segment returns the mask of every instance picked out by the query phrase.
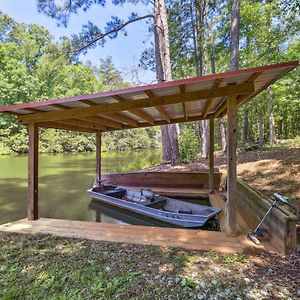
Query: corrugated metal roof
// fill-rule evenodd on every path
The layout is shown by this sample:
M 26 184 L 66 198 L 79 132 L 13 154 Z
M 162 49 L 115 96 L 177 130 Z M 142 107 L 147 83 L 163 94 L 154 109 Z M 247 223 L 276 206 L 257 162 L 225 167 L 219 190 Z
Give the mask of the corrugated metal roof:
M 20 122 L 24 124 L 32 122 L 38 123 L 42 127 L 48 127 L 71 130 L 93 132 L 99 130 L 108 131 L 173 123 L 205 119 L 212 115 L 219 117 L 226 114 L 226 97 L 232 93 L 236 95 L 238 106 L 254 97 L 286 73 L 298 65 L 298 61 L 290 62 L 224 73 L 210 75 L 162 83 L 87 95 L 20 104 L 0 108 L 0 112 L 17 115 Z

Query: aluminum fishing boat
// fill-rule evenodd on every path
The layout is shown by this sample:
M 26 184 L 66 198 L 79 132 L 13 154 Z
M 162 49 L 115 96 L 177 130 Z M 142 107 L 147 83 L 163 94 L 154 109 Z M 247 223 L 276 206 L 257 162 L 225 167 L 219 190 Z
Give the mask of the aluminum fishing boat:
M 189 228 L 194 228 L 201 227 L 209 220 L 221 212 L 221 209 L 209 206 L 205 206 L 171 198 L 165 197 L 155 194 L 152 190 L 141 188 L 141 190 L 132 190 L 125 188 L 112 185 L 103 185 L 89 189 L 88 192 L 93 199 L 102 203 L 135 213 L 136 214 L 157 220 L 175 226 Z

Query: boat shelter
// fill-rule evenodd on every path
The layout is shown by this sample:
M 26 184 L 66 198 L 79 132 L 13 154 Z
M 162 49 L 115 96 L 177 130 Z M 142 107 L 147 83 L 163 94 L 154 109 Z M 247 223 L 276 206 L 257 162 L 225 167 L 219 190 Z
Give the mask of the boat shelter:
M 51 128 L 74 131 L 95 133 L 97 149 L 96 156 L 96 178 L 101 180 L 101 133 L 110 131 L 145 127 L 202 120 L 209 120 L 210 127 L 209 158 L 209 192 L 214 193 L 214 120 L 227 115 L 227 182 L 225 218 L 224 224 L 228 236 L 235 236 L 237 231 L 237 205 L 236 201 L 237 193 L 236 159 L 237 137 L 237 111 L 239 107 L 263 91 L 269 86 L 298 65 L 298 61 L 283 63 L 229 72 L 185 79 L 112 91 L 72 97 L 12 105 L 13 106 L 0 107 L 0 113 L 10 114 L 16 116 L 19 123 L 28 126 L 29 142 L 28 189 L 28 220 L 37 220 L 39 216 L 38 211 L 38 150 L 39 128 Z

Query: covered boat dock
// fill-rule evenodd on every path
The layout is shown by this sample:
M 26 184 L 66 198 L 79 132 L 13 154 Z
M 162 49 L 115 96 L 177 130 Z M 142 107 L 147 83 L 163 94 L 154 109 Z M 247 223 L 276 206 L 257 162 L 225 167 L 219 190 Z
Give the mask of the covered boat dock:
M 51 228 L 55 222 L 39 220 L 38 207 L 38 150 L 39 128 L 51 128 L 74 131 L 96 133 L 96 179 L 101 180 L 101 138 L 102 132 L 118 130 L 139 128 L 209 119 L 210 124 L 209 163 L 207 194 L 214 205 L 218 205 L 224 209 L 222 220 L 221 232 L 204 232 L 199 234 L 205 234 L 221 246 L 227 239 L 233 243 L 241 240 L 237 235 L 241 223 L 246 220 L 239 212 L 241 207 L 255 213 L 263 213 L 268 204 L 254 204 L 254 192 L 247 191 L 241 187 L 244 183 L 239 182 L 236 175 L 237 117 L 237 110 L 241 105 L 250 100 L 288 72 L 298 65 L 298 61 L 283 63 L 225 73 L 216 74 L 113 91 L 51 100 L 0 107 L 0 113 L 12 114 L 18 118 L 19 123 L 28 126 L 29 140 L 28 187 L 28 221 L 23 220 L 1 226 L 0 230 L 6 231 L 11 229 L 29 225 L 30 228 L 37 228 L 32 232 L 43 232 L 51 233 Z M 214 164 L 214 120 L 227 115 L 227 175 L 226 206 L 223 198 L 216 191 Z M 283 225 L 275 229 L 280 231 L 280 235 L 274 233 L 274 239 L 269 240 L 273 248 L 283 253 L 296 247 L 295 219 L 285 211 L 280 216 L 279 223 Z M 177 246 L 178 235 L 170 234 L 167 245 Z M 61 228 L 65 227 L 65 236 L 70 236 L 67 229 L 73 221 L 62 220 Z M 131 227 L 119 225 L 119 232 L 126 234 Z M 95 228 L 101 225 L 108 233 L 112 227 L 105 224 L 94 224 Z M 149 243 L 155 239 L 155 232 L 159 229 L 153 229 L 153 236 Z M 191 235 L 191 231 L 186 229 L 185 236 Z M 274 218 L 278 217 L 279 212 L 274 212 Z M 85 236 L 78 236 L 89 238 L 88 229 Z M 217 237 L 218 233 L 222 234 L 222 240 Z M 243 199 L 244 203 L 239 203 L 238 198 Z M 91 224 L 85 228 L 93 229 Z M 165 229 L 171 233 L 173 229 Z

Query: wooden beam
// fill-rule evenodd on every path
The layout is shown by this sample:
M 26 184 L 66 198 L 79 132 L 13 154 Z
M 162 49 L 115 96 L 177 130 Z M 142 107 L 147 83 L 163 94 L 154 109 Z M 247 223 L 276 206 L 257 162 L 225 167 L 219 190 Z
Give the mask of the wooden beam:
M 132 109 L 127 111 L 131 112 L 130 113 L 148 122 L 153 125 L 154 123 L 154 119 L 147 113 L 141 109 Z M 120 102 L 128 102 L 131 100 L 127 100 L 123 98 L 119 95 L 114 95 L 116 96 L 111 96 L 115 99 Z
M 209 118 L 209 192 L 212 193 L 214 192 L 214 117 L 212 114 Z
M 166 120 L 170 123 L 170 116 L 163 106 L 155 106 L 155 108 L 160 114 L 162 118 Z M 150 98 L 154 97 L 153 93 L 149 90 L 147 90 L 146 89 L 145 94 Z
M 207 118 L 206 117 L 209 113 L 212 107 L 213 103 L 212 99 L 208 99 L 205 103 L 202 114 L 203 119 Z M 215 80 L 212 87 L 212 90 L 217 89 L 220 85 L 223 80 L 223 78 L 219 78 Z
M 116 120 L 127 124 L 133 127 L 138 127 L 138 122 L 120 113 L 111 113 L 107 114 L 107 117 L 110 117 Z
M 82 108 L 76 108 L 52 112 L 47 112 L 24 116 L 19 116 L 19 121 L 23 123 L 54 121 L 77 117 L 81 117 L 99 114 L 106 114 L 114 112 L 128 111 L 160 105 L 165 105 L 186 102 L 203 100 L 215 98 L 219 98 L 224 96 L 250 93 L 254 91 L 254 87 L 252 83 L 243 84 L 232 86 L 220 87 L 211 92 L 211 89 L 193 92 L 188 92 L 184 94 L 180 94 L 156 97 L 154 97 L 150 100 L 148 99 L 144 99 L 114 103 L 103 104 Z
M 101 145 L 102 133 L 99 131 L 97 131 L 96 134 L 96 179 L 98 183 L 101 179 Z
M 191 116 L 186 119 L 185 118 L 185 117 L 174 118 L 170 120 L 170 123 L 169 123 L 165 120 L 156 120 L 154 123 L 154 125 L 152 125 L 146 122 L 143 122 L 139 123 L 139 128 L 144 128 L 152 126 L 168 125 L 169 124 L 182 123 L 194 121 L 203 120 L 203 119 L 200 114 L 195 116 Z M 129 129 L 132 127 L 124 125 L 123 128 L 124 129 Z M 113 131 L 117 129 L 115 129 L 109 129 L 106 131 Z M 205 118 L 208 119 L 209 119 L 210 114 Z
M 94 124 L 99 125 L 102 127 L 111 127 L 113 128 L 122 129 L 122 124 L 105 118 L 97 116 L 91 116 L 87 117 L 82 117 L 77 119 L 89 122 Z
M 154 125 L 154 119 L 147 113 L 141 109 L 132 109 L 127 111 L 130 111 L 128 112 L 146 121 L 152 125 Z
M 170 116 L 163 106 L 155 106 L 156 110 L 160 113 L 161 117 L 167 121 L 169 124 L 170 122 Z
M 117 128 L 121 129 L 121 127 L 119 128 L 120 124 L 124 123 L 131 125 L 134 127 L 138 127 L 138 122 L 130 118 L 124 116 L 119 113 L 114 113 L 110 114 L 114 119 L 114 121 L 115 125 L 108 125 L 108 123 L 102 125 L 107 125 L 114 128 Z M 82 102 L 89 105 L 90 106 L 94 106 L 98 104 L 89 100 L 79 100 Z M 105 116 L 101 116 L 102 119 L 106 121 L 106 120 L 111 121 L 110 119 L 105 118 Z M 89 118 L 91 118 L 90 116 Z M 99 121 L 98 119 L 97 121 Z M 119 124 L 117 124 L 118 122 Z
M 227 153 L 227 201 L 225 215 L 226 221 L 227 235 L 232 236 L 236 235 L 236 225 L 237 221 L 236 212 L 236 199 L 237 195 L 236 180 L 236 157 L 237 135 L 237 126 L 236 117 L 237 113 L 236 102 L 236 95 L 232 95 L 227 98 L 227 116 L 228 114 L 227 122 Z
M 247 99 L 252 95 L 250 94 L 246 94 L 242 95 L 239 95 L 237 99 L 237 107 L 240 107 L 243 103 L 247 101 Z M 221 108 L 220 106 L 219 108 L 215 115 L 216 115 L 216 117 L 220 115 L 221 117 L 225 115 L 226 115 L 227 112 L 225 111 L 227 110 L 226 106 L 226 102 L 225 100 Z M 257 78 L 263 73 L 261 72 L 255 72 L 247 81 L 247 83 L 254 83 Z
M 38 125 L 34 123 L 30 123 L 28 127 L 29 140 L 28 159 L 28 211 L 27 215 L 29 220 L 34 220 L 38 219 L 38 142 L 39 136 L 38 129 Z
M 70 131 L 87 132 L 95 132 L 98 130 L 84 127 L 77 126 L 69 124 L 65 124 L 58 122 L 54 122 L 50 121 L 52 122 L 45 122 L 39 123 L 39 127 L 47 128 L 52 129 L 66 130 Z
M 62 120 L 60 120 L 60 123 L 64 124 L 71 125 L 79 126 L 85 128 L 101 130 L 105 130 L 108 129 L 104 126 L 93 123 L 83 120 L 81 120 L 75 117 L 75 118 L 66 119 Z

